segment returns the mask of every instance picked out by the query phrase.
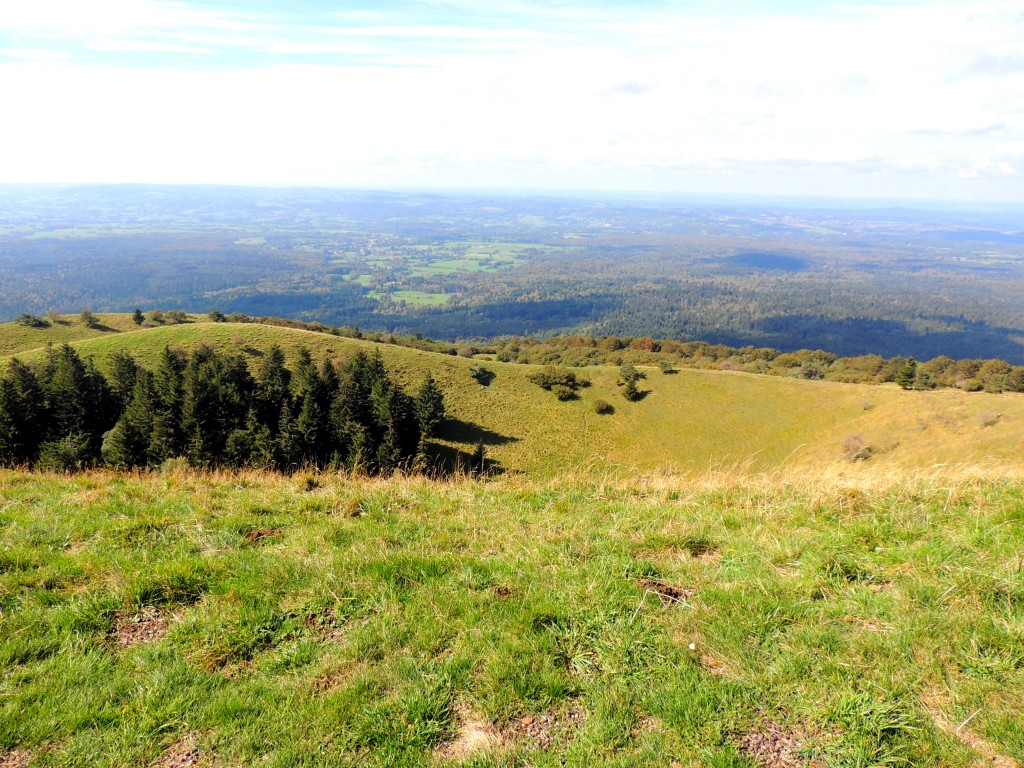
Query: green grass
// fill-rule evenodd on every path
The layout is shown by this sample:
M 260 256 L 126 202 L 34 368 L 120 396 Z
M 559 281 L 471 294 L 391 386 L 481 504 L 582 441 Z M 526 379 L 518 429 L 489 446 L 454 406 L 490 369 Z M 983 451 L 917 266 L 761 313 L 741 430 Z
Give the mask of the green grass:
M 61 315 L 47 320 L 48 326 L 39 328 L 24 326 L 16 322 L 12 323 L 0 324 L 0 358 L 42 348 L 49 344 L 59 344 L 119 333 L 139 330 L 138 326 L 132 321 L 130 313 L 96 313 L 98 324 L 93 328 L 82 323 L 77 315 Z
M 210 344 L 242 353 L 255 365 L 271 343 L 281 346 L 292 363 L 303 345 L 321 359 L 379 350 L 398 381 L 415 388 L 431 373 L 445 390 L 450 416 L 434 449 L 469 454 L 479 438 L 506 473 L 486 480 L 368 479 L 333 474 L 191 473 L 172 462 L 160 473 L 63 475 L 0 470 L 0 765 L 431 766 L 771 766 L 770 757 L 829 766 L 970 766 L 993 755 L 1024 760 L 1024 475 L 1024 397 L 830 383 L 691 370 L 668 375 L 646 368 L 643 400 L 626 402 L 614 367 L 581 369 L 591 384 L 566 403 L 529 381 L 538 368 L 486 361 L 495 378 L 484 387 L 469 376 L 477 361 L 281 327 L 205 322 L 137 330 L 126 316 L 100 315 L 113 331 L 91 331 L 75 321 L 38 331 L 10 324 L 0 329 L 6 351 L 37 362 L 50 342 L 67 340 L 101 367 L 120 348 L 153 366 L 166 345 Z M 841 458 L 851 434 L 874 449 L 866 462 Z M 597 415 L 597 400 L 613 404 L 614 414 Z
M 0 760 L 10 749 L 40 765 L 145 766 L 188 749 L 207 766 L 422 766 L 455 764 L 457 754 L 472 766 L 755 766 L 756 745 L 782 735 L 791 740 L 791 756 L 831 766 L 918 765 L 969 766 L 979 757 L 964 741 L 983 739 L 998 755 L 1024 757 L 1024 619 L 1024 486 L 1006 482 L 837 484 L 808 478 L 788 483 L 732 478 L 729 482 L 625 481 L 372 481 L 333 476 L 287 478 L 260 474 L 46 475 L 2 471 L 0 480 Z
M 486 365 L 497 375 L 489 386 L 480 386 L 468 373 L 477 361 L 293 329 L 252 324 L 198 322 L 128 333 L 108 334 L 73 342 L 82 354 L 94 356 L 99 366 L 117 349 L 126 349 L 149 365 L 155 365 L 163 346 L 208 343 L 245 354 L 254 365 L 270 344 L 279 344 L 293 362 L 300 346 L 307 346 L 316 357 L 348 358 L 358 350 L 380 351 L 400 382 L 416 389 L 430 372 L 442 385 L 453 420 L 442 431 L 439 444 L 447 450 L 469 453 L 482 437 L 490 457 L 507 470 L 551 477 L 579 470 L 629 469 L 656 474 L 703 474 L 709 471 L 801 469 L 845 477 L 885 469 L 901 475 L 941 474 L 959 466 L 980 467 L 983 474 L 1021 471 L 1020 445 L 1024 445 L 1024 395 L 968 393 L 959 391 L 909 392 L 891 386 L 841 384 L 712 371 L 684 370 L 670 376 L 648 368 L 640 387 L 649 394 L 634 404 L 622 397 L 617 367 L 589 367 L 580 372 L 592 382 L 575 401 L 561 402 L 528 380 L 537 367 L 488 361 Z M 844 458 L 844 442 L 857 435 L 874 449 L 871 459 L 857 463 Z M 11 330 L 24 347 L 50 338 L 51 331 L 37 331 L 4 325 L 0 340 Z M 616 413 L 602 416 L 593 410 L 598 399 L 613 404 Z M 27 361 L 42 359 L 43 348 L 20 354 Z

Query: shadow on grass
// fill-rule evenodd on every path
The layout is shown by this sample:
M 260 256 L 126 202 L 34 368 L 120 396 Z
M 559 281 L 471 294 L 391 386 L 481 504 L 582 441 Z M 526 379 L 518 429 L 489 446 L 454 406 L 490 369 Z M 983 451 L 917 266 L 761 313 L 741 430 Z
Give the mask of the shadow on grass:
M 503 445 L 518 442 L 519 438 L 503 435 L 471 422 L 448 418 L 443 423 L 440 430 L 439 436 L 450 441 L 469 444 L 477 444 L 481 442 L 486 446 Z
M 473 453 L 462 450 L 453 446 L 441 445 L 433 443 L 428 446 L 429 466 L 429 473 L 437 477 L 448 479 L 458 475 L 470 475 L 491 476 L 505 474 L 505 468 L 498 462 L 485 455 L 482 462 Z
M 428 450 L 430 461 L 431 471 L 442 477 L 464 474 L 492 475 L 503 474 L 505 470 L 500 463 L 487 456 L 488 447 L 518 442 L 519 438 L 500 434 L 472 422 L 449 418 L 443 423 L 439 436 L 445 440 L 471 446 L 482 446 L 484 453 L 482 461 L 476 449 L 467 450 L 454 446 L 431 443 Z
M 638 390 L 634 397 L 630 401 L 627 397 L 628 402 L 639 402 L 645 399 L 649 395 L 651 394 L 652 390 Z

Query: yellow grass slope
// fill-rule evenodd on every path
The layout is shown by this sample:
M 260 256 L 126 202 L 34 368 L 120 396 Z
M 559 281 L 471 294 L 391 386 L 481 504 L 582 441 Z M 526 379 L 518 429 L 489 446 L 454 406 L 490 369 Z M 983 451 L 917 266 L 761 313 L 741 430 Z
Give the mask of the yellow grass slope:
M 303 345 L 317 358 L 347 358 L 359 350 L 380 352 L 398 380 L 415 389 L 430 372 L 443 387 L 451 417 L 441 442 L 467 454 L 482 437 L 490 457 L 507 470 L 547 476 L 580 470 L 704 474 L 713 470 L 755 472 L 786 470 L 851 474 L 882 470 L 905 474 L 944 472 L 967 464 L 988 473 L 1016 474 L 1024 465 L 1018 458 L 1024 441 L 1024 395 L 968 393 L 957 391 L 905 392 L 895 387 L 815 382 L 732 373 L 684 370 L 670 376 L 649 368 L 641 387 L 649 393 L 639 402 L 629 403 L 621 396 L 616 367 L 591 367 L 580 372 L 592 382 L 577 401 L 562 402 L 527 379 L 536 367 L 486 362 L 496 375 L 490 386 L 481 386 L 468 375 L 476 361 L 294 329 L 259 325 L 202 322 L 101 335 L 70 342 L 84 355 L 94 357 L 99 367 L 116 349 L 125 349 L 147 364 L 154 365 L 163 346 L 206 343 L 245 354 L 254 366 L 269 345 L 280 345 L 292 361 Z M 844 454 L 853 444 L 870 446 L 870 459 L 851 462 Z M 615 414 L 598 416 L 593 407 L 598 398 L 615 405 Z M 28 362 L 43 356 L 45 348 L 38 344 L 18 355 Z M 12 325 L 0 326 L 0 349 L 11 349 L 2 343 Z M 37 332 L 36 341 L 50 335 L 46 330 Z

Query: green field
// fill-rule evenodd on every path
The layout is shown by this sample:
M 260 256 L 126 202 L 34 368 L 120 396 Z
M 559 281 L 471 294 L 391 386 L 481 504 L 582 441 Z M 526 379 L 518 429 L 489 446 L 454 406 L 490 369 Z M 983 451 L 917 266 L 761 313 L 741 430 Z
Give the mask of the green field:
M 486 482 L 189 474 L 49 476 L 0 472 L 0 760 L 4 765 L 411 766 L 730 766 L 1009 765 L 1024 752 L 1024 603 L 1024 496 L 1020 484 L 966 482 L 839 485 L 807 478 L 785 484 L 752 481 L 539 483 L 509 478 Z
M 341 473 L 197 472 L 175 459 L 154 472 L 55 474 L 0 468 L 0 766 L 207 766 L 359 766 L 812 768 L 1021 766 L 1024 748 L 1024 396 L 842 384 L 710 371 L 645 369 L 643 400 L 626 402 L 613 366 L 577 369 L 591 384 L 565 403 L 528 380 L 537 367 L 486 361 L 494 379 L 485 387 L 469 375 L 481 361 L 270 325 L 195 322 L 139 330 L 124 317 L 101 315 L 103 330 L 58 324 L 42 330 L 0 325 L 1 349 L 35 363 L 61 334 L 102 369 L 119 348 L 152 366 L 166 345 L 212 344 L 256 361 L 274 343 L 294 362 L 301 347 L 335 360 L 378 350 L 398 381 L 416 388 L 430 372 L 445 391 L 449 417 L 432 449 L 467 453 L 482 439 L 499 472 L 486 476 L 364 478 Z M 870 459 L 851 460 L 849 446 L 871 445 Z M 614 414 L 597 415 L 598 399 L 614 405 Z

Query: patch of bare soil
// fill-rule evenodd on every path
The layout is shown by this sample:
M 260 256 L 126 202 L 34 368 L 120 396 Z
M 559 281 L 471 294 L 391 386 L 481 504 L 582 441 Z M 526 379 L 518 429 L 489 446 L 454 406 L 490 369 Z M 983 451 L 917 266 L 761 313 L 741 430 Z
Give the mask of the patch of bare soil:
M 194 768 L 210 764 L 201 756 L 197 746 L 198 738 L 197 734 L 187 734 L 169 748 L 156 762 L 152 764 L 152 768 Z
M 305 621 L 306 626 L 320 634 L 325 641 L 336 642 L 343 640 L 346 635 L 346 626 L 340 626 L 335 608 L 332 606 L 326 610 L 319 613 L 307 615 Z
M 967 728 L 968 723 L 979 713 L 977 711 L 961 724 L 955 725 L 948 720 L 942 711 L 942 706 L 947 703 L 947 697 L 940 692 L 931 691 L 925 694 L 920 698 L 938 728 L 957 739 L 963 744 L 978 752 L 982 757 L 973 764 L 978 768 L 985 766 L 991 766 L 995 768 L 1021 768 L 1020 763 L 1012 757 L 1000 753 L 997 746 L 985 740 Z
M 157 641 L 165 635 L 169 628 L 169 622 L 167 614 L 151 606 L 144 606 L 135 616 L 122 618 L 115 623 L 114 634 L 117 644 L 123 647 L 128 647 Z
M 27 751 L 14 749 L 12 751 L 0 753 L 0 768 L 25 768 L 29 765 L 30 755 Z
M 317 690 L 323 692 L 331 691 L 341 687 L 351 681 L 358 669 L 356 662 L 350 661 L 348 662 L 343 662 L 339 665 L 326 670 L 312 680 L 312 686 Z
M 638 585 L 647 591 L 655 593 L 663 603 L 685 603 L 695 594 L 695 590 L 674 585 L 658 579 L 645 578 L 637 581 Z
M 632 730 L 631 735 L 636 738 L 645 733 L 655 733 L 661 731 L 662 727 L 661 721 L 655 717 L 645 716 L 637 721 Z
M 251 545 L 256 545 L 264 542 L 269 539 L 273 539 L 279 537 L 282 532 L 280 529 L 256 528 L 245 535 L 245 541 Z
M 756 765 L 765 768 L 805 768 L 809 764 L 797 755 L 801 744 L 796 735 L 787 731 L 776 723 L 767 720 L 762 722 L 759 728 L 744 735 L 739 742 L 739 751 Z
M 455 738 L 439 746 L 436 751 L 436 756 L 453 760 L 461 760 L 474 754 L 486 751 L 500 746 L 502 742 L 501 735 L 493 727 L 491 723 L 468 711 L 459 711 L 459 732 Z
M 499 584 L 493 587 L 493 592 L 496 597 L 501 600 L 507 600 L 516 595 L 516 592 L 514 588 L 507 585 Z
M 700 667 L 715 676 L 727 676 L 733 672 L 726 660 L 712 653 L 702 653 L 699 657 Z
M 567 737 L 582 725 L 584 718 L 584 712 L 571 709 L 564 713 L 544 713 L 522 717 L 512 721 L 502 732 L 502 737 L 509 741 L 518 741 L 533 749 L 547 749 L 556 741 Z

